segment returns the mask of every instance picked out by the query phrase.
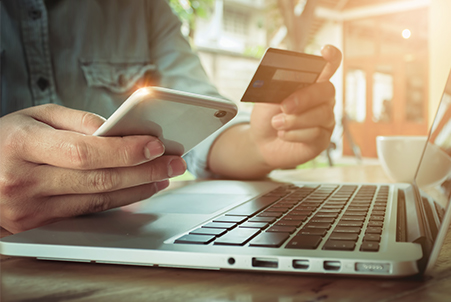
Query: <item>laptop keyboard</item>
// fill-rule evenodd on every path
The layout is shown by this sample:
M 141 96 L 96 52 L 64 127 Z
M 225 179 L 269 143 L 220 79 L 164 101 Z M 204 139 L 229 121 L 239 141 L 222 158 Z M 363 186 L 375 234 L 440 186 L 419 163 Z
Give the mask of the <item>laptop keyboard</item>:
M 366 252 L 379 252 L 379 244 L 383 230 L 389 187 L 385 185 L 327 185 L 298 187 L 294 185 L 285 185 L 257 198 L 232 209 L 223 215 L 208 222 L 175 240 L 175 244 L 188 244 L 262 247 L 296 249 L 315 249 L 347 251 L 353 251 L 357 249 Z

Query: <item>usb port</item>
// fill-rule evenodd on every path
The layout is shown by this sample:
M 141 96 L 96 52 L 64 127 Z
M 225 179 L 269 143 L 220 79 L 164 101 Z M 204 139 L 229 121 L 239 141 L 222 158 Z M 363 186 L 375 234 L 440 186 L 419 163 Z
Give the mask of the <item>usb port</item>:
M 323 266 L 325 270 L 330 271 L 339 271 L 341 267 L 341 262 L 339 261 L 324 261 Z
M 259 257 L 255 257 L 253 258 L 252 259 L 252 266 L 255 267 L 273 268 L 277 268 L 278 266 L 278 260 L 275 258 L 267 258 Z
M 297 259 L 293 260 L 292 264 L 293 268 L 300 269 L 308 269 L 309 267 L 309 260 L 295 260 Z

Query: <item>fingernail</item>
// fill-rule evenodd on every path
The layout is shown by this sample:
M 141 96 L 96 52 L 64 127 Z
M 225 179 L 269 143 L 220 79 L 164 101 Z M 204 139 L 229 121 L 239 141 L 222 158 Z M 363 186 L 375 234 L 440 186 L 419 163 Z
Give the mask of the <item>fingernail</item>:
M 186 162 L 181 158 L 172 159 L 168 166 L 168 176 L 171 177 L 182 175 L 186 170 Z
M 283 108 L 285 113 L 290 113 L 295 110 L 298 106 L 299 105 L 299 101 L 297 97 L 292 97 L 283 104 Z
M 163 154 L 165 150 L 164 146 L 160 141 L 156 140 L 148 143 L 147 144 L 144 149 L 144 154 L 145 158 L 149 160 Z
M 283 127 L 285 123 L 285 115 L 281 114 L 277 115 L 272 118 L 272 124 L 274 128 L 279 129 L 283 128 Z
M 329 44 L 325 45 L 321 48 L 321 51 L 327 49 L 327 50 L 331 49 L 331 45 Z

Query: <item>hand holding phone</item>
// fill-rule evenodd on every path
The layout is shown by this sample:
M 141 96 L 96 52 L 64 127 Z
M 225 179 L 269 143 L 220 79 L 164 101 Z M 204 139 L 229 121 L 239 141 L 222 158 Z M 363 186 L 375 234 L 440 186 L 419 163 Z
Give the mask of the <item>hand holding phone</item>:
M 94 134 L 99 136 L 151 135 L 159 138 L 165 146 L 165 154 L 174 155 L 184 155 L 202 141 L 229 122 L 237 113 L 236 105 L 228 101 L 216 98 L 158 87 L 146 87 L 138 90 L 129 97 Z

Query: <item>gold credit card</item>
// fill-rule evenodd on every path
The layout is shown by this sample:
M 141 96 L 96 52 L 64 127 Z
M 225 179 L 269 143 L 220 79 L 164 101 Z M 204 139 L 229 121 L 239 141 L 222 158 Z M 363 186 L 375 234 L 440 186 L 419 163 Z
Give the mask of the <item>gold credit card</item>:
M 256 72 L 253 77 L 241 100 L 243 102 L 281 103 L 286 98 L 296 90 L 316 82 L 327 62 L 323 57 L 285 50 L 272 48 L 268 48 L 260 62 Z

